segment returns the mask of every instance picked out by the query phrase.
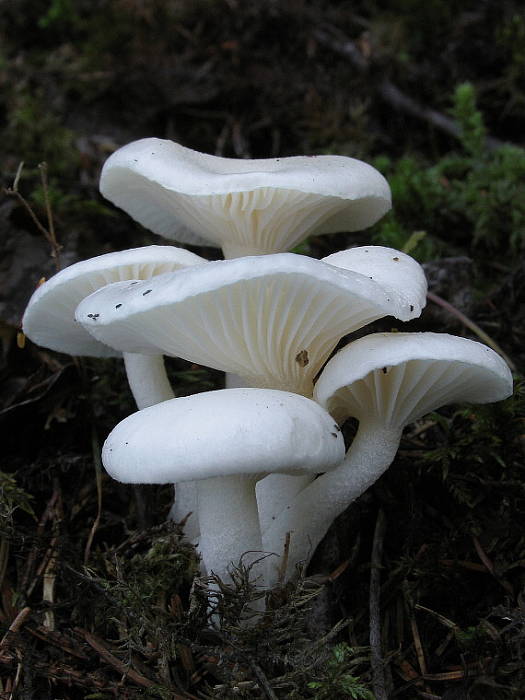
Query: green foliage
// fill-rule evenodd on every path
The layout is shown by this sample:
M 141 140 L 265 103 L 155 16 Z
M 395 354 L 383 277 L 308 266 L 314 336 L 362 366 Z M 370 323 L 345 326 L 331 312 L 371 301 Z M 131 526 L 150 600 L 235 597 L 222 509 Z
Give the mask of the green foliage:
M 63 26 L 73 24 L 76 19 L 76 15 L 74 5 L 71 0 L 51 0 L 49 7 L 46 13 L 39 18 L 38 25 L 40 28 L 45 29 L 55 25 Z
M 44 97 L 28 92 L 14 95 L 10 108 L 5 136 L 7 140 L 11 139 L 17 146 L 16 150 L 20 159 L 33 165 L 46 160 L 52 163 L 53 170 L 64 176 L 71 174 L 73 170 L 78 164 L 78 154 L 73 145 L 74 135 L 72 131 L 62 125 L 61 119 L 53 114 L 46 102 Z
M 346 643 L 342 642 L 334 646 L 332 653 L 326 664 L 323 677 L 318 680 L 309 682 L 308 687 L 315 691 L 314 700 L 330 700 L 335 697 L 340 698 L 348 697 L 357 700 L 374 700 L 374 695 L 367 688 L 359 678 L 349 673 L 349 663 L 356 654 L 356 650 L 352 648 Z
M 474 406 L 454 411 L 450 417 L 434 414 L 435 419 L 439 426 L 440 438 L 435 448 L 426 452 L 424 458 L 425 468 L 439 469 L 444 482 L 455 502 L 472 513 L 471 531 L 493 528 L 495 523 L 502 524 L 505 519 L 523 512 L 523 500 L 525 493 L 524 467 L 515 450 L 519 444 L 525 412 L 525 387 L 522 381 L 516 381 L 514 395 L 505 401 L 494 404 Z M 508 522 L 509 532 L 512 525 Z
M 486 144 L 486 131 L 481 113 L 477 109 L 473 87 L 466 82 L 456 89 L 452 112 L 461 130 L 461 152 L 445 155 L 435 164 L 429 167 L 419 156 L 407 155 L 395 162 L 383 157 L 376 161 L 376 166 L 383 171 L 391 185 L 395 213 L 391 213 L 380 225 L 375 238 L 376 242 L 402 249 L 411 232 L 424 227 L 429 234 L 413 252 L 420 259 L 427 259 L 446 246 L 449 255 L 458 246 L 474 246 L 482 252 L 517 253 L 525 248 L 525 150 L 511 145 L 503 145 L 490 151 Z
M 464 83 L 457 86 L 455 91 L 453 107 L 451 111 L 461 130 L 461 143 L 466 153 L 478 158 L 483 157 L 484 153 L 487 134 L 483 121 L 482 115 L 477 108 L 474 87 L 469 83 Z

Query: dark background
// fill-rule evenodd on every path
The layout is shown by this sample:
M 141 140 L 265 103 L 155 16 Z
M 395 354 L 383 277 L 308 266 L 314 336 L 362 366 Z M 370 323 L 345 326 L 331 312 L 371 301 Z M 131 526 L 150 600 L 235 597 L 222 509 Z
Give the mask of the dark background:
M 1 634 L 16 625 L 0 646 L 0 698 L 186 698 L 313 698 L 370 697 L 368 615 L 371 549 L 378 517 L 385 520 L 381 576 L 381 634 L 391 698 L 521 698 L 524 693 L 525 565 L 523 419 L 525 191 L 524 119 L 525 115 L 525 19 L 521 2 L 388 0 L 384 2 L 176 0 L 12 0 L 0 4 L 0 181 L 0 320 L 1 540 L 0 544 Z M 495 407 L 448 407 L 407 431 L 395 464 L 334 526 L 313 561 L 308 580 L 274 600 L 265 623 L 251 631 L 236 626 L 239 607 L 249 592 L 242 582 L 221 601 L 222 629 L 214 637 L 206 628 L 203 596 L 192 582 L 197 567 L 191 549 L 181 543 L 177 527 L 164 524 L 172 496 L 169 488 L 134 490 L 112 482 L 97 467 L 99 446 L 111 428 L 134 408 L 118 361 L 84 361 L 16 343 L 22 311 L 38 281 L 57 269 L 42 228 L 50 230 L 44 193 L 49 197 L 62 266 L 101 253 L 160 241 L 101 198 L 96 187 L 102 162 L 119 146 L 147 135 L 168 138 L 209 153 L 242 158 L 328 153 L 353 156 L 371 162 L 388 177 L 393 193 L 393 211 L 369 231 L 312 238 L 299 251 L 318 258 L 345 247 L 372 242 L 406 249 L 425 265 L 432 290 L 451 303 L 495 342 L 516 368 L 516 397 Z M 181 395 L 221 386 L 222 374 L 174 360 L 169 369 Z M 411 329 L 444 331 L 479 339 L 475 328 L 431 303 Z M 209 258 L 219 256 L 212 248 L 195 250 Z

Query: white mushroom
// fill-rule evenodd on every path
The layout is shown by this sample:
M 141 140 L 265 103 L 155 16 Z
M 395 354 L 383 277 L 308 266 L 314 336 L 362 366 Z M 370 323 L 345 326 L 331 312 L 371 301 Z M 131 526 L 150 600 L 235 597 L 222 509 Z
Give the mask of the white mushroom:
M 119 349 L 127 348 L 135 352 L 172 354 L 238 375 L 246 385 L 287 390 L 311 396 L 314 378 L 342 336 L 388 314 L 404 320 L 418 316 L 426 298 L 426 281 L 421 268 L 411 257 L 410 281 L 399 275 L 398 265 L 392 261 L 388 290 L 367 275 L 345 270 L 307 257 L 284 253 L 280 254 L 208 263 L 205 269 L 184 270 L 175 276 L 165 276 L 145 285 L 114 285 L 85 301 L 77 310 L 77 319 L 99 339 Z M 269 483 L 262 482 L 258 487 L 263 528 L 285 502 L 307 483 L 309 478 L 272 477 Z M 370 252 L 370 264 L 378 251 L 383 256 L 381 248 Z M 183 515 L 176 504 L 173 517 Z
M 419 316 L 426 301 L 426 294 L 427 284 L 423 269 L 408 255 L 393 248 L 380 246 L 359 246 L 336 252 L 323 258 L 323 262 L 368 276 L 382 286 L 386 292 L 397 295 L 405 304 L 408 308 L 415 307 L 411 310 L 415 316 Z
M 342 336 L 386 315 L 406 321 L 417 316 L 425 302 L 426 285 L 420 266 L 412 260 L 413 274 L 420 282 L 408 300 L 402 279 L 394 278 L 388 289 L 368 276 L 296 254 L 283 253 L 272 255 L 211 262 L 204 267 L 187 268 L 174 275 L 161 275 L 148 282 L 114 284 L 100 290 L 83 301 L 77 309 L 76 318 L 94 337 L 121 351 L 174 355 L 218 369 L 236 373 L 249 385 L 286 390 L 311 396 L 314 378 Z
M 189 243 L 220 246 L 227 258 L 280 252 L 292 249 L 309 235 L 358 230 L 369 227 L 382 217 L 391 207 L 390 189 L 384 177 L 373 167 L 359 160 L 341 156 L 301 156 L 255 160 L 223 158 L 194 151 L 171 141 L 152 138 L 146 138 L 129 144 L 117 150 L 106 162 L 101 173 L 100 190 L 103 195 L 147 228 L 167 238 Z
M 382 333 L 365 336 L 345 347 L 327 363 L 315 387 L 315 399 L 341 423 L 349 417 L 358 418 L 358 431 L 343 463 L 335 470 L 320 477 L 304 489 L 263 534 L 263 546 L 270 551 L 279 552 L 287 532 L 292 532 L 288 571 L 290 576 L 297 561 L 307 560 L 335 517 L 377 480 L 395 458 L 403 427 L 442 405 L 458 402 L 486 403 L 502 400 L 512 394 L 512 378 L 510 370 L 502 358 L 489 348 L 472 340 L 436 333 Z M 275 581 L 275 568 L 270 578 Z
M 95 291 L 111 283 L 124 280 L 146 280 L 156 275 L 179 270 L 185 267 L 203 264 L 206 260 L 186 250 L 170 246 L 149 246 L 110 253 L 74 264 L 62 270 L 37 288 L 27 305 L 22 324 L 24 334 L 36 344 L 56 351 L 73 355 L 100 357 L 120 356 L 121 352 L 97 340 L 75 321 L 75 309 L 80 302 Z M 128 380 L 138 407 L 142 408 L 174 396 L 166 375 L 162 355 L 158 353 L 147 356 L 123 351 Z
M 275 472 L 296 473 L 315 472 L 333 469 L 344 458 L 344 444 L 338 427 L 326 411 L 313 401 L 299 395 L 272 390 L 244 388 L 213 391 L 171 400 L 135 413 L 123 420 L 111 433 L 104 444 L 102 457 L 105 468 L 114 479 L 129 483 L 166 483 L 198 479 L 198 511 L 201 533 L 199 548 L 206 570 L 227 579 L 229 566 L 242 560 L 247 566 L 263 556 L 255 493 L 255 481 L 266 474 Z

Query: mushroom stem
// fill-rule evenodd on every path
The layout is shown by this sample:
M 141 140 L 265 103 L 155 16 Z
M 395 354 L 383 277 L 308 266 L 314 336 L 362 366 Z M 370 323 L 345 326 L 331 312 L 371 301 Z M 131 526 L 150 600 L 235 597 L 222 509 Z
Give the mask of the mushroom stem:
M 260 527 L 261 531 L 265 531 L 276 517 L 290 501 L 313 480 L 312 474 L 300 475 L 271 474 L 258 481 L 256 490 Z M 234 373 L 225 372 L 225 388 L 243 388 L 249 385 L 244 378 Z M 181 521 L 183 516 L 175 503 L 170 512 L 170 518 L 177 520 L 176 513 Z
M 285 579 L 291 578 L 299 562 L 307 562 L 335 518 L 339 515 L 380 477 L 393 461 L 399 445 L 402 429 L 361 422 L 355 437 L 341 465 L 332 471 L 321 476 L 304 488 L 263 533 L 263 546 L 265 550 L 280 555 L 283 551 L 287 533 L 291 533 Z M 268 576 L 268 586 L 277 584 L 279 573 L 279 561 L 270 556 L 267 560 Z
M 202 556 L 205 569 L 208 574 L 214 573 L 226 582 L 232 579 L 228 570 L 231 565 L 237 566 L 241 560 L 242 566 L 249 566 L 262 557 L 262 542 L 258 518 L 254 478 L 236 475 L 204 479 L 198 482 L 198 506 L 199 523 L 201 532 L 199 550 Z M 251 579 L 259 573 L 256 566 L 252 571 Z
M 124 361 L 129 385 L 139 410 L 143 409 L 161 402 L 174 398 L 174 393 L 166 373 L 163 355 L 145 355 L 137 353 L 123 353 Z M 176 485 L 176 492 L 175 501 L 167 518 L 178 522 L 186 519 L 184 530 L 185 534 L 189 541 L 194 542 L 198 538 L 199 530 L 196 508 L 196 488 L 194 482 L 183 482 Z
M 140 410 L 175 397 L 166 373 L 163 355 L 146 355 L 135 353 L 123 353 L 128 382 L 138 408 Z

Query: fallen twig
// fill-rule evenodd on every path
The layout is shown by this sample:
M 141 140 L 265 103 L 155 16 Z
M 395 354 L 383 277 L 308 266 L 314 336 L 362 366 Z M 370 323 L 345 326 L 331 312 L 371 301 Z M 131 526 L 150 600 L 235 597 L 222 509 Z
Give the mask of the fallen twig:
M 473 321 L 451 304 L 439 296 L 434 293 L 429 291 L 427 294 L 427 298 L 434 303 L 440 306 L 454 316 L 460 321 L 484 342 L 502 357 L 506 362 L 512 371 L 516 371 L 516 367 L 512 361 L 495 341 Z
M 453 119 L 435 110 L 422 105 L 412 98 L 404 93 L 400 89 L 387 79 L 379 79 L 375 87 L 381 97 L 393 107 L 429 124 L 443 132 L 457 139 L 461 139 L 461 129 Z M 362 73 L 369 73 L 370 63 L 368 59 L 363 56 L 357 45 L 346 37 L 341 36 L 340 32 L 334 27 L 328 27 L 324 29 L 317 29 L 314 33 L 315 38 L 320 44 L 345 57 Z M 501 141 L 489 136 L 486 140 L 486 145 L 489 150 L 494 150 L 504 145 Z
M 384 668 L 384 661 L 381 648 L 381 626 L 380 603 L 381 575 L 381 563 L 384 537 L 386 528 L 386 521 L 383 511 L 380 510 L 377 517 L 374 535 L 371 559 L 370 588 L 369 593 L 370 629 L 369 633 L 371 653 L 372 686 L 376 700 L 388 700 Z
M 149 688 L 155 685 L 155 683 L 128 666 L 113 655 L 107 648 L 100 639 L 86 630 L 77 627 L 77 630 L 84 638 L 87 643 L 111 666 L 120 673 L 127 677 L 138 686 Z

